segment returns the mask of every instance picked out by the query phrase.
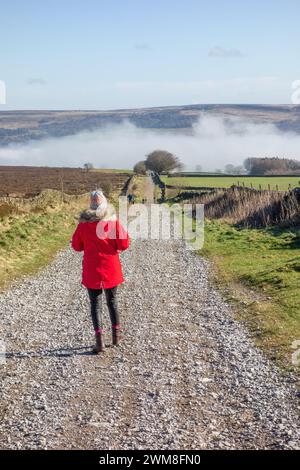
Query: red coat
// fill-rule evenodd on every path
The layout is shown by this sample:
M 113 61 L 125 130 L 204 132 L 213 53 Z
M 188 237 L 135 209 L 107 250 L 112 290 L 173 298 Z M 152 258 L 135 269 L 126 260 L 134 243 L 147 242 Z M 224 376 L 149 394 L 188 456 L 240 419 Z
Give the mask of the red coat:
M 93 211 L 88 211 L 82 215 L 88 214 L 88 217 L 81 219 L 72 238 L 72 246 L 75 251 L 84 251 L 82 271 L 82 283 L 85 287 L 93 289 L 98 289 L 102 288 L 106 289 L 114 287 L 124 281 L 121 265 L 118 253 L 128 248 L 130 243 L 129 236 L 118 220 L 115 219 L 103 220 L 96 219 L 94 215 L 89 216 Z

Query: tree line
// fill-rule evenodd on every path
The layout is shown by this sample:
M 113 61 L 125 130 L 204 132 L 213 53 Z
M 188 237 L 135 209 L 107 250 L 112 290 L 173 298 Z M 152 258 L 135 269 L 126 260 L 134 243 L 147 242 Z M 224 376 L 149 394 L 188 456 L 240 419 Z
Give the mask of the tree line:
M 300 174 L 300 162 L 296 160 L 292 159 L 288 159 L 276 157 L 271 158 L 249 158 L 244 161 L 244 166 L 246 170 L 249 175 L 276 175 Z
M 224 170 L 216 168 L 215 173 L 223 173 L 233 175 L 243 175 L 243 174 L 252 176 L 256 175 L 260 176 L 267 175 L 286 175 L 293 174 L 300 175 L 300 162 L 293 159 L 275 157 L 271 158 L 263 157 L 251 157 L 246 159 L 242 165 L 234 165 L 230 163 L 225 165 Z M 147 155 L 145 160 L 137 162 L 134 166 L 134 172 L 138 174 L 146 174 L 147 170 L 154 171 L 159 174 L 166 172 L 171 172 L 175 170 L 179 171 L 183 171 L 183 165 L 178 157 L 165 150 L 155 150 Z M 198 163 L 195 167 L 195 171 L 201 173 L 203 168 Z

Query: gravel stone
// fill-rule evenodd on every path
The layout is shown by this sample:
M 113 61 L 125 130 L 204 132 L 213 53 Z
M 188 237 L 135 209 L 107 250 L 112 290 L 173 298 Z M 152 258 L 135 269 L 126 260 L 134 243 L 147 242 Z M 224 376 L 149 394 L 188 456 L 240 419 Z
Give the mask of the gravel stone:
M 59 253 L 53 263 L 35 277 L 24 279 L 0 296 L 1 340 L 5 342 L 7 354 L 6 365 L 0 365 L 1 418 L 0 425 L 0 448 L 5 449 L 283 449 L 300 449 L 299 414 L 299 394 L 291 377 L 280 372 L 254 345 L 244 326 L 236 321 L 229 306 L 209 282 L 210 263 L 187 249 L 182 241 L 138 240 L 121 256 L 127 281 L 119 290 L 119 303 L 122 316 L 123 339 L 119 348 L 107 347 L 104 354 L 95 356 L 89 351 L 94 339 L 89 313 L 87 293 L 81 286 L 81 257 L 68 249 Z M 108 315 L 105 309 L 106 341 L 108 347 L 111 341 Z

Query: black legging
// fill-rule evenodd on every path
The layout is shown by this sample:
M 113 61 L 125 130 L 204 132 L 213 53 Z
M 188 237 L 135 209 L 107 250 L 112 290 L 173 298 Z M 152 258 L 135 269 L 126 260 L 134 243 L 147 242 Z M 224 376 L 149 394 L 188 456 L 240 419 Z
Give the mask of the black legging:
M 102 293 L 102 289 L 88 289 L 89 299 L 90 297 L 91 314 L 94 330 L 97 331 L 103 327 L 103 320 L 101 316 L 100 311 L 101 305 L 99 305 L 99 299 L 102 303 L 102 299 L 101 297 Z M 117 286 L 110 289 L 105 289 L 106 300 L 109 311 L 112 326 L 116 326 L 119 325 L 119 313 L 117 303 Z

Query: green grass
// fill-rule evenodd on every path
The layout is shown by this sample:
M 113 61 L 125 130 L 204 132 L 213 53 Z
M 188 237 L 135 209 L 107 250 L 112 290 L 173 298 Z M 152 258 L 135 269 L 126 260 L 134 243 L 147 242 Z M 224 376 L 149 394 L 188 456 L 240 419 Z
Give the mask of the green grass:
M 40 269 L 47 265 L 54 257 L 57 251 L 66 247 L 76 226 L 78 216 L 80 212 L 88 203 L 88 198 L 84 195 L 78 198 L 71 198 L 69 202 L 61 203 L 61 200 L 55 200 L 55 191 L 52 195 L 53 208 L 50 206 L 46 197 L 43 207 L 37 209 L 34 205 L 26 209 L 27 212 L 18 210 L 6 211 L 0 216 L 0 289 L 4 289 L 10 285 L 11 281 L 21 276 L 35 273 Z M 110 201 L 115 205 L 119 190 L 114 190 L 110 197 Z
M 236 186 L 239 182 L 240 186 L 244 183 L 246 187 L 251 187 L 251 182 L 253 187 L 254 188 L 259 189 L 260 184 L 262 189 L 268 189 L 268 185 L 270 185 L 270 189 L 276 189 L 277 185 L 279 190 L 288 190 L 290 184 L 292 188 L 299 185 L 300 177 L 261 177 L 243 176 L 245 177 L 225 176 L 208 177 L 202 176 L 200 177 L 162 177 L 162 180 L 167 184 L 178 186 L 211 187 L 222 187 L 227 188 L 235 184 Z
M 256 341 L 271 357 L 280 359 L 286 366 L 291 367 L 291 345 L 294 340 L 300 340 L 300 231 L 295 229 L 238 229 L 225 223 L 214 221 L 207 221 L 205 231 L 205 244 L 201 253 L 212 258 L 216 267 L 215 280 L 219 285 L 234 302 L 238 302 L 238 317 L 245 321 L 247 325 L 255 334 Z
M 33 214 L 32 213 L 20 216 L 12 216 L 5 220 L 0 221 L 0 289 L 7 287 L 12 280 L 22 275 L 32 274 L 49 263 L 59 249 L 63 248 L 70 238 L 75 227 L 74 213 L 63 208 L 60 212 Z

